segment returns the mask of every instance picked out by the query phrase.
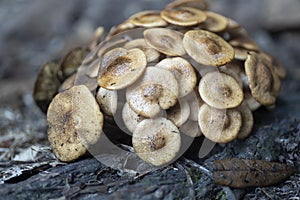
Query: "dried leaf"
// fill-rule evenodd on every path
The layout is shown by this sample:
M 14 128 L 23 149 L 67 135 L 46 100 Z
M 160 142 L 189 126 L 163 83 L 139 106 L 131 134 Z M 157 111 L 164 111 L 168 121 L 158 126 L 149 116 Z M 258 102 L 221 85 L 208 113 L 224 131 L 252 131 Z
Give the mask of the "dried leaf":
M 236 188 L 255 187 L 260 187 L 272 185 L 282 182 L 294 173 L 294 168 L 285 164 L 260 160 L 251 160 L 232 158 L 233 159 L 218 160 L 214 162 L 214 169 L 213 176 L 215 184 L 224 185 Z

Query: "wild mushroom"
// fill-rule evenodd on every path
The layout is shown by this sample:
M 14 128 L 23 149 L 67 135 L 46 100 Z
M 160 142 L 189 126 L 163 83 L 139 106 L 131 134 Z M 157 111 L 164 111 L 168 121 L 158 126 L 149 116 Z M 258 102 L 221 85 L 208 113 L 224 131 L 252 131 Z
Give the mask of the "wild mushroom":
M 200 108 L 198 118 L 198 122 L 201 130 L 204 136 L 210 140 L 217 143 L 227 143 L 233 140 L 237 137 L 242 125 L 242 120 L 240 112 L 236 109 L 219 109 L 213 108 L 207 105 L 208 104 L 203 104 Z
M 99 70 L 98 81 L 99 86 L 111 90 L 117 90 L 125 88 L 133 83 L 142 75 L 146 68 L 147 63 L 145 55 L 142 50 L 136 48 L 128 50 L 121 48 L 115 48 L 104 54 Z
M 272 68 L 273 66 L 274 71 L 278 76 L 280 79 L 284 79 L 286 76 L 286 71 L 276 58 L 275 58 L 269 54 L 265 52 L 263 52 L 260 54 L 264 59 L 268 60 L 268 62 L 272 63 Z
M 103 116 L 94 97 L 87 87 L 83 85 L 79 86 L 75 86 L 56 95 L 52 101 L 47 112 L 48 134 L 48 138 L 53 151 L 58 159 L 66 162 L 74 160 L 85 154 L 89 145 L 93 144 L 97 142 L 102 132 L 103 122 Z
M 105 114 L 109 116 L 114 116 L 117 111 L 118 103 L 118 95 L 117 91 L 108 90 L 104 88 L 100 87 L 96 95 L 96 99 L 98 104 L 99 104 L 101 111 Z
M 185 54 L 186 53 L 182 42 L 183 34 L 177 31 L 164 28 L 152 28 L 144 31 L 144 37 L 148 45 L 156 50 L 169 56 L 181 56 Z
M 167 165 L 175 159 L 180 149 L 181 145 L 181 139 L 180 134 L 178 129 L 171 121 L 164 118 L 156 118 L 154 119 L 146 119 L 139 123 L 133 133 L 132 139 L 132 143 L 135 151 L 139 157 L 145 161 L 157 166 Z
M 200 96 L 199 91 L 198 93 L 198 88 L 194 88 L 193 92 L 190 93 L 186 96 L 185 96 L 183 101 L 187 101 L 189 105 L 190 109 L 190 113 L 189 120 L 194 121 L 198 121 L 198 113 L 199 109 L 204 102 L 203 101 Z
M 176 0 L 172 2 L 167 5 L 166 8 L 172 8 L 185 7 L 189 7 L 196 8 L 202 10 L 206 10 L 208 8 L 208 4 L 207 4 L 206 0 Z
M 261 104 L 266 106 L 275 104 L 278 95 L 280 90 L 281 83 L 279 78 L 272 67 L 272 63 L 259 54 L 254 52 L 250 52 L 245 63 L 245 71 L 248 78 L 249 86 L 252 96 Z
M 128 130 L 132 133 L 133 133 L 137 125 L 146 118 L 140 115 L 133 111 L 127 102 L 126 102 L 123 107 L 122 112 L 122 118 L 125 125 Z
M 161 18 L 160 13 L 159 11 L 149 10 L 147 11 L 145 11 L 139 12 L 131 16 L 128 20 L 128 21 L 136 26 L 145 27 L 149 28 L 152 27 L 164 27 L 168 25 L 168 23 L 164 20 Z
M 173 74 L 169 71 L 161 68 L 153 67 L 147 67 L 145 72 L 143 76 L 126 90 L 126 97 L 127 101 L 132 109 L 137 113 L 145 117 L 149 117 L 150 118 L 156 116 L 160 112 L 160 108 L 164 109 L 168 109 L 176 104 L 178 96 L 178 84 L 176 79 Z
M 182 26 L 191 26 L 196 25 L 205 21 L 207 17 L 205 13 L 202 11 L 198 9 L 190 7 L 178 7 L 176 8 L 167 8 L 161 11 L 160 16 L 166 21 L 171 24 Z
M 201 27 L 202 27 L 207 30 L 214 32 L 219 32 L 223 31 L 227 28 L 228 22 L 228 18 L 225 17 L 221 15 L 211 11 L 205 11 L 207 18 Z
M 211 32 L 203 30 L 191 30 L 186 32 L 183 39 L 183 45 L 188 55 L 192 57 L 198 63 L 210 66 L 221 66 L 226 64 L 232 61 L 234 57 L 234 49 L 221 37 Z
M 199 86 L 199 91 L 200 95 L 204 102 L 205 102 L 209 105 L 215 108 L 221 109 L 232 108 L 236 107 L 240 105 L 244 98 L 243 96 L 243 92 L 241 88 L 234 78 L 221 72 L 212 72 L 205 75 L 204 75 L 200 81 Z
M 75 74 L 72 75 L 67 78 L 61 85 L 59 90 L 60 92 L 65 90 L 69 89 L 74 86 L 75 81 L 77 76 L 76 72 Z
M 169 119 L 171 121 L 178 127 L 182 126 L 188 119 L 190 115 L 190 108 L 188 102 L 181 99 L 179 99 L 176 105 L 172 107 L 168 110 L 167 111 L 167 119 Z
M 186 135 L 194 138 L 196 137 L 200 137 L 202 135 L 202 131 L 201 131 L 199 126 L 198 121 L 187 120 L 184 124 L 179 127 L 180 133 L 182 133 Z
M 171 71 L 176 78 L 178 82 L 179 86 L 179 97 L 181 97 L 185 96 L 191 92 L 195 88 L 197 80 L 196 74 L 194 69 L 192 65 L 186 60 L 180 57 L 176 57 L 172 58 L 168 58 L 164 59 L 155 65 L 155 67 L 163 68 L 168 70 Z
M 250 109 L 246 103 L 242 103 L 238 108 L 239 112 L 240 112 L 242 120 L 242 125 L 238 135 L 238 139 L 246 139 L 249 135 L 251 132 L 253 127 L 254 121 L 252 113 Z
M 261 104 L 254 99 L 250 91 L 246 91 L 244 94 L 245 99 L 244 100 L 247 105 L 251 111 L 254 111 L 258 109 L 259 107 L 260 109 Z

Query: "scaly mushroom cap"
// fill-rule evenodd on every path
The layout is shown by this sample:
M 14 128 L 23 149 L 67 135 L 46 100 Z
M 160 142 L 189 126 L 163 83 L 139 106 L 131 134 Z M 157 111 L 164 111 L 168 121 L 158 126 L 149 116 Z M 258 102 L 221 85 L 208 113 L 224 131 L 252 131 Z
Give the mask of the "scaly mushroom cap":
M 205 136 L 205 137 L 214 142 L 219 143 L 227 143 L 233 140 L 237 137 L 242 125 L 242 120 L 240 112 L 236 109 L 228 109 L 224 110 L 216 109 L 211 107 L 206 104 L 203 104 L 200 108 L 198 118 L 198 122 L 201 130 Z
M 179 85 L 179 97 L 181 97 L 185 96 L 191 92 L 195 88 L 197 80 L 197 77 L 194 69 L 192 65 L 186 60 L 180 57 L 175 57 L 173 58 L 167 58 L 161 61 L 157 64 L 154 66 L 157 67 L 167 69 L 173 73 L 177 80 Z
M 254 121 L 252 113 L 249 107 L 248 107 L 246 103 L 242 103 L 238 108 L 238 109 L 241 114 L 242 120 L 242 125 L 238 135 L 238 139 L 246 139 L 250 134 L 252 130 L 254 123 Z
M 187 121 L 190 115 L 190 108 L 188 102 L 183 100 L 184 99 L 179 99 L 176 105 L 172 107 L 168 110 L 167 111 L 167 119 L 171 120 L 177 127 L 179 127 Z
M 173 8 L 184 7 L 188 7 L 197 8 L 201 10 L 206 10 L 208 7 L 208 5 L 206 1 L 204 0 L 176 0 L 172 2 L 167 5 L 166 8 Z
M 168 109 L 176 104 L 179 92 L 178 85 L 177 81 L 173 74 L 169 71 L 161 68 L 153 67 L 147 67 L 145 72 L 142 77 L 131 86 L 127 88 L 126 93 L 126 97 L 127 101 L 132 109 L 137 113 L 145 117 L 154 117 L 160 112 L 160 108 L 164 109 Z
M 211 32 L 203 30 L 192 30 L 185 33 L 183 40 L 183 44 L 186 51 L 188 55 L 192 57 L 198 63 L 210 66 L 221 66 L 226 64 L 230 62 L 234 59 L 234 50 L 229 43 L 227 43 L 224 39 L 217 35 Z
M 161 17 L 166 21 L 171 24 L 182 26 L 191 26 L 196 25 L 205 21 L 207 17 L 205 13 L 202 11 L 198 9 L 189 7 L 178 7 L 176 8 L 167 8 L 161 11 Z
M 204 102 L 213 107 L 219 109 L 232 108 L 236 107 L 240 105 L 244 98 L 243 92 L 241 88 L 235 79 L 230 76 L 220 72 L 212 72 L 205 75 L 204 75 L 200 81 L 199 86 L 199 92 Z
M 128 20 L 128 21 L 136 26 L 145 27 L 149 28 L 152 27 L 164 27 L 168 25 L 166 21 L 161 18 L 160 13 L 161 12 L 157 11 L 149 10 L 150 11 L 145 11 L 139 12 L 131 16 Z
M 146 119 L 139 123 L 133 133 L 132 139 L 132 143 L 135 151 L 141 159 L 152 164 L 156 166 L 160 166 L 168 164 L 173 161 L 176 157 L 179 151 L 181 144 L 181 139 L 180 134 L 178 129 L 171 121 L 164 118 L 156 118 L 154 119 Z
M 182 133 L 191 137 L 200 137 L 202 135 L 202 131 L 201 131 L 199 126 L 198 121 L 187 120 L 184 124 L 179 127 L 180 133 Z
M 156 50 L 169 56 L 182 56 L 186 54 L 184 47 L 182 42 L 183 34 L 177 31 L 164 28 L 152 28 L 144 31 L 144 37 L 148 45 Z
M 207 15 L 207 19 L 206 19 L 204 24 L 203 25 L 204 29 L 214 32 L 219 32 L 223 31 L 227 28 L 228 22 L 228 18 L 225 17 L 214 12 L 208 11 L 206 11 L 205 14 Z
M 111 90 L 117 90 L 125 88 L 133 83 L 142 75 L 146 68 L 147 63 L 145 55 L 142 50 L 136 48 L 134 49 L 128 50 L 121 48 L 116 48 L 104 54 L 99 71 L 98 79 L 98 83 L 100 87 Z
M 101 111 L 105 114 L 109 116 L 114 116 L 117 111 L 118 103 L 118 96 L 117 91 L 108 90 L 104 88 L 100 87 L 96 95 L 96 99 L 100 107 Z
M 281 83 L 279 78 L 272 67 L 272 65 L 269 61 L 259 54 L 254 52 L 250 52 L 247 59 L 245 62 L 245 71 L 248 78 L 249 86 L 252 96 L 261 104 L 266 106 L 275 104 L 278 95 L 280 90 Z
M 103 122 L 103 116 L 94 97 L 87 87 L 83 85 L 79 86 L 75 86 L 56 95 L 52 101 L 47 112 L 48 134 L 49 141 L 54 153 L 59 160 L 68 162 L 76 159 L 85 154 L 89 145 L 97 142 L 102 132 Z

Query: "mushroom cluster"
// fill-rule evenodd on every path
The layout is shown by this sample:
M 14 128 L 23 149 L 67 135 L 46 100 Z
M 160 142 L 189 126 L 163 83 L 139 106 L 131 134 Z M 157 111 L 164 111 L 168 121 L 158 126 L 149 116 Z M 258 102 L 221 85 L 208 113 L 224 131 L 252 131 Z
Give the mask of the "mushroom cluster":
M 285 78 L 285 71 L 276 59 L 261 50 L 244 29 L 234 20 L 208 10 L 207 2 L 200 0 L 177 0 L 167 5 L 162 11 L 145 11 L 135 14 L 122 23 L 112 28 L 105 37 L 97 29 L 95 37 L 87 48 L 77 48 L 72 51 L 58 64 L 48 63 L 44 65 L 36 81 L 34 98 L 47 114 L 49 140 L 56 156 L 63 161 L 71 161 L 83 155 L 89 146 L 95 143 L 99 138 L 107 120 L 116 120 L 120 116 L 126 129 L 122 131 L 132 136 L 132 147 L 140 158 L 156 166 L 160 166 L 174 161 L 182 145 L 181 134 L 185 134 L 190 137 L 198 137 L 203 136 L 216 143 L 227 143 L 235 139 L 246 139 L 251 132 L 254 121 L 252 112 L 262 106 L 273 108 L 279 93 L 281 79 Z

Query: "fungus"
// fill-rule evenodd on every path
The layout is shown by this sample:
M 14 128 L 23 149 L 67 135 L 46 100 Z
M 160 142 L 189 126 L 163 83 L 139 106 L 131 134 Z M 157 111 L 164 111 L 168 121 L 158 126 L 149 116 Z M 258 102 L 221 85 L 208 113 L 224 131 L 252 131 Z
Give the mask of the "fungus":
M 184 124 L 179 127 L 180 133 L 182 133 L 186 135 L 194 138 L 196 137 L 200 137 L 202 135 L 202 131 L 201 131 L 199 126 L 198 121 L 187 120 Z
M 145 27 L 149 28 L 152 27 L 164 27 L 168 25 L 168 23 L 160 17 L 160 12 L 158 11 L 148 10 L 150 11 L 145 11 L 139 12 L 131 16 L 128 20 L 128 21 L 136 26 Z
M 228 19 L 225 17 L 221 15 L 214 12 L 209 11 L 205 11 L 205 13 L 207 17 L 204 24 L 203 23 L 203 28 L 210 31 L 215 32 L 219 32 L 224 31 L 227 27 L 228 23 Z
M 188 102 L 186 101 L 179 100 L 176 105 L 172 107 L 168 110 L 167 111 L 167 119 L 171 120 L 177 127 L 179 127 L 187 121 L 190 115 L 190 108 Z
M 118 96 L 117 91 L 108 90 L 104 88 L 100 87 L 96 95 L 96 99 L 100 107 L 102 112 L 108 116 L 114 116 L 117 111 L 118 103 Z
M 243 103 L 237 108 L 241 115 L 242 123 L 242 125 L 238 135 L 238 139 L 246 139 L 248 137 L 251 132 L 253 127 L 254 121 L 252 113 L 250 109 L 246 103 Z
M 206 10 L 208 7 L 208 5 L 206 1 L 204 0 L 176 0 L 172 2 L 167 5 L 166 8 L 172 8 L 185 7 L 189 7 L 196 8 L 202 10 Z

